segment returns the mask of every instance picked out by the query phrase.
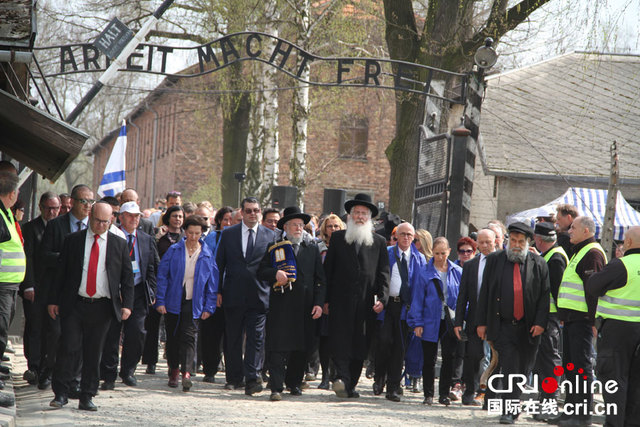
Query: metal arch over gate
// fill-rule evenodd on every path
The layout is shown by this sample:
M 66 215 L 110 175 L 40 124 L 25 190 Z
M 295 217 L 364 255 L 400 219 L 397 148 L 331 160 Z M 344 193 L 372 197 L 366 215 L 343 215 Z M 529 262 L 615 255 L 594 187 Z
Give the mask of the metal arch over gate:
M 193 47 L 179 47 L 140 43 L 127 59 L 125 68 L 119 71 L 142 72 L 184 78 L 195 77 L 214 72 L 239 62 L 253 60 L 265 63 L 304 83 L 315 86 L 336 87 L 365 87 L 387 89 L 421 94 L 455 104 L 465 104 L 468 74 L 456 73 L 414 63 L 389 59 L 354 57 L 323 57 L 311 54 L 290 41 L 261 32 L 239 32 L 222 37 L 205 44 Z M 93 44 L 87 43 L 34 48 L 34 51 L 45 52 L 55 51 L 59 60 L 57 72 L 45 75 L 49 77 L 78 73 L 106 71 L 112 61 Z M 198 58 L 197 72 L 166 73 L 167 64 L 176 51 L 190 51 L 195 51 Z M 461 81 L 455 92 L 440 95 L 433 92 L 431 82 L 444 79 L 456 77 Z M 313 78 L 305 79 L 301 77 L 306 66 L 314 63 Z

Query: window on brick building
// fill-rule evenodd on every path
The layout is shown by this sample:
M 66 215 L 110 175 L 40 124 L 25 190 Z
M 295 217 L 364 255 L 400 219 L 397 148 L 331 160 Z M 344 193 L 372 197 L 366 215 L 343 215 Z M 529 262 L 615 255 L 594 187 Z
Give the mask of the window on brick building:
M 368 119 L 356 116 L 350 116 L 345 118 L 341 121 L 339 133 L 338 153 L 341 158 L 366 159 L 368 146 Z

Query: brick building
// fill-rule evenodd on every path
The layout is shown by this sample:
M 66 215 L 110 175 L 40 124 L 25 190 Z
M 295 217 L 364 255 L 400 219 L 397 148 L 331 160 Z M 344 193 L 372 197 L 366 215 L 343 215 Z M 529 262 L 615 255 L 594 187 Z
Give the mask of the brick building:
M 172 77 L 166 79 L 127 116 L 127 185 L 137 189 L 143 206 L 151 206 L 153 198 L 158 198 L 173 190 L 182 191 L 184 200 L 198 201 L 209 198 L 215 205 L 235 204 L 235 200 L 220 200 L 220 179 L 222 172 L 222 110 L 220 98 L 207 90 L 216 86 L 213 73 L 194 78 L 183 79 Z M 371 194 L 375 202 L 387 204 L 390 168 L 384 151 L 393 138 L 395 131 L 395 103 L 393 91 L 358 88 L 338 88 L 328 89 L 312 87 L 310 91 L 311 111 L 308 127 L 306 190 L 304 200 L 305 211 L 321 214 L 322 210 L 324 188 L 345 188 L 348 198 L 360 191 Z M 279 175 L 277 185 L 289 185 L 289 162 L 292 156 L 291 91 L 283 90 L 277 92 L 279 108 Z M 95 156 L 93 186 L 97 188 L 118 132 L 114 130 L 100 141 L 92 151 Z M 294 86 L 289 80 L 287 86 Z

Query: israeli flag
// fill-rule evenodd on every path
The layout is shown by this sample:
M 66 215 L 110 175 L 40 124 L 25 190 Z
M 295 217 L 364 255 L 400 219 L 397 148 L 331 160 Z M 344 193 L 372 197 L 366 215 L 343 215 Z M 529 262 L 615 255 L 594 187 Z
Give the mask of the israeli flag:
M 114 196 L 118 193 L 123 191 L 126 187 L 125 171 L 126 149 L 127 142 L 126 131 L 126 122 L 123 120 L 121 129 L 106 166 L 105 171 L 97 192 L 101 197 L 108 196 Z

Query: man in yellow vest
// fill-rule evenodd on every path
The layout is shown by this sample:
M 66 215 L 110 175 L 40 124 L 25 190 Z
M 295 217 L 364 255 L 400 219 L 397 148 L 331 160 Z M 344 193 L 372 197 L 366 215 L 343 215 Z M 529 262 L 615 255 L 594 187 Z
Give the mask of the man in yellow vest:
M 563 362 L 559 353 L 560 333 L 560 326 L 558 318 L 556 302 L 558 297 L 558 292 L 563 275 L 568 262 L 568 258 L 564 250 L 557 242 L 557 234 L 553 223 L 541 222 L 535 225 L 534 236 L 535 246 L 547 263 L 549 271 L 550 289 L 550 301 L 548 321 L 540 342 L 533 372 L 538 374 L 540 395 L 541 402 L 545 399 L 556 399 L 556 393 L 544 393 L 541 382 L 547 377 L 555 378 L 554 368 Z M 541 412 L 534 415 L 534 419 L 541 421 L 548 419 L 550 414 Z
M 605 402 L 616 404 L 617 414 L 611 410 L 607 411 L 605 425 L 615 427 L 640 425 L 640 227 L 632 227 L 626 232 L 624 242 L 624 256 L 618 259 L 614 259 L 600 272 L 591 276 L 585 287 L 587 294 L 599 298 L 596 316 L 603 318 L 599 330 L 597 364 L 598 379 L 604 384 L 613 379 L 617 385 L 617 392 L 611 393 L 605 386 L 603 393 Z
M 0 171 L 0 178 L 0 308 L 0 357 L 4 354 L 7 344 L 9 326 L 11 322 L 11 313 L 14 306 L 18 289 L 25 276 L 26 264 L 24 251 L 21 240 L 16 228 L 15 220 L 10 210 L 18 198 L 18 177 L 14 172 Z M 12 398 L 10 403 L 3 394 L 0 398 L 0 406 L 7 406 L 12 404 Z
M 578 215 L 574 220 L 569 229 L 570 240 L 573 245 L 573 255 L 563 275 L 558 294 L 557 304 L 559 319 L 564 322 L 563 335 L 563 361 L 565 366 L 570 363 L 574 365 L 574 369 L 566 371 L 566 379 L 574 383 L 578 381 L 580 385 L 580 391 L 584 391 L 583 385 L 590 391 L 593 375 L 593 367 L 591 362 L 593 351 L 592 341 L 595 334 L 594 320 L 597 303 L 597 299 L 589 295 L 585 295 L 584 285 L 591 275 L 603 269 L 606 262 L 606 257 L 602 248 L 595 240 L 595 224 L 592 218 Z M 565 401 L 565 408 L 570 404 L 574 410 L 572 415 L 566 413 L 553 421 L 559 425 L 566 426 L 587 426 L 591 424 L 591 416 L 589 412 L 592 404 L 592 393 L 575 392 L 567 394 Z M 583 373 L 578 372 L 583 369 Z

